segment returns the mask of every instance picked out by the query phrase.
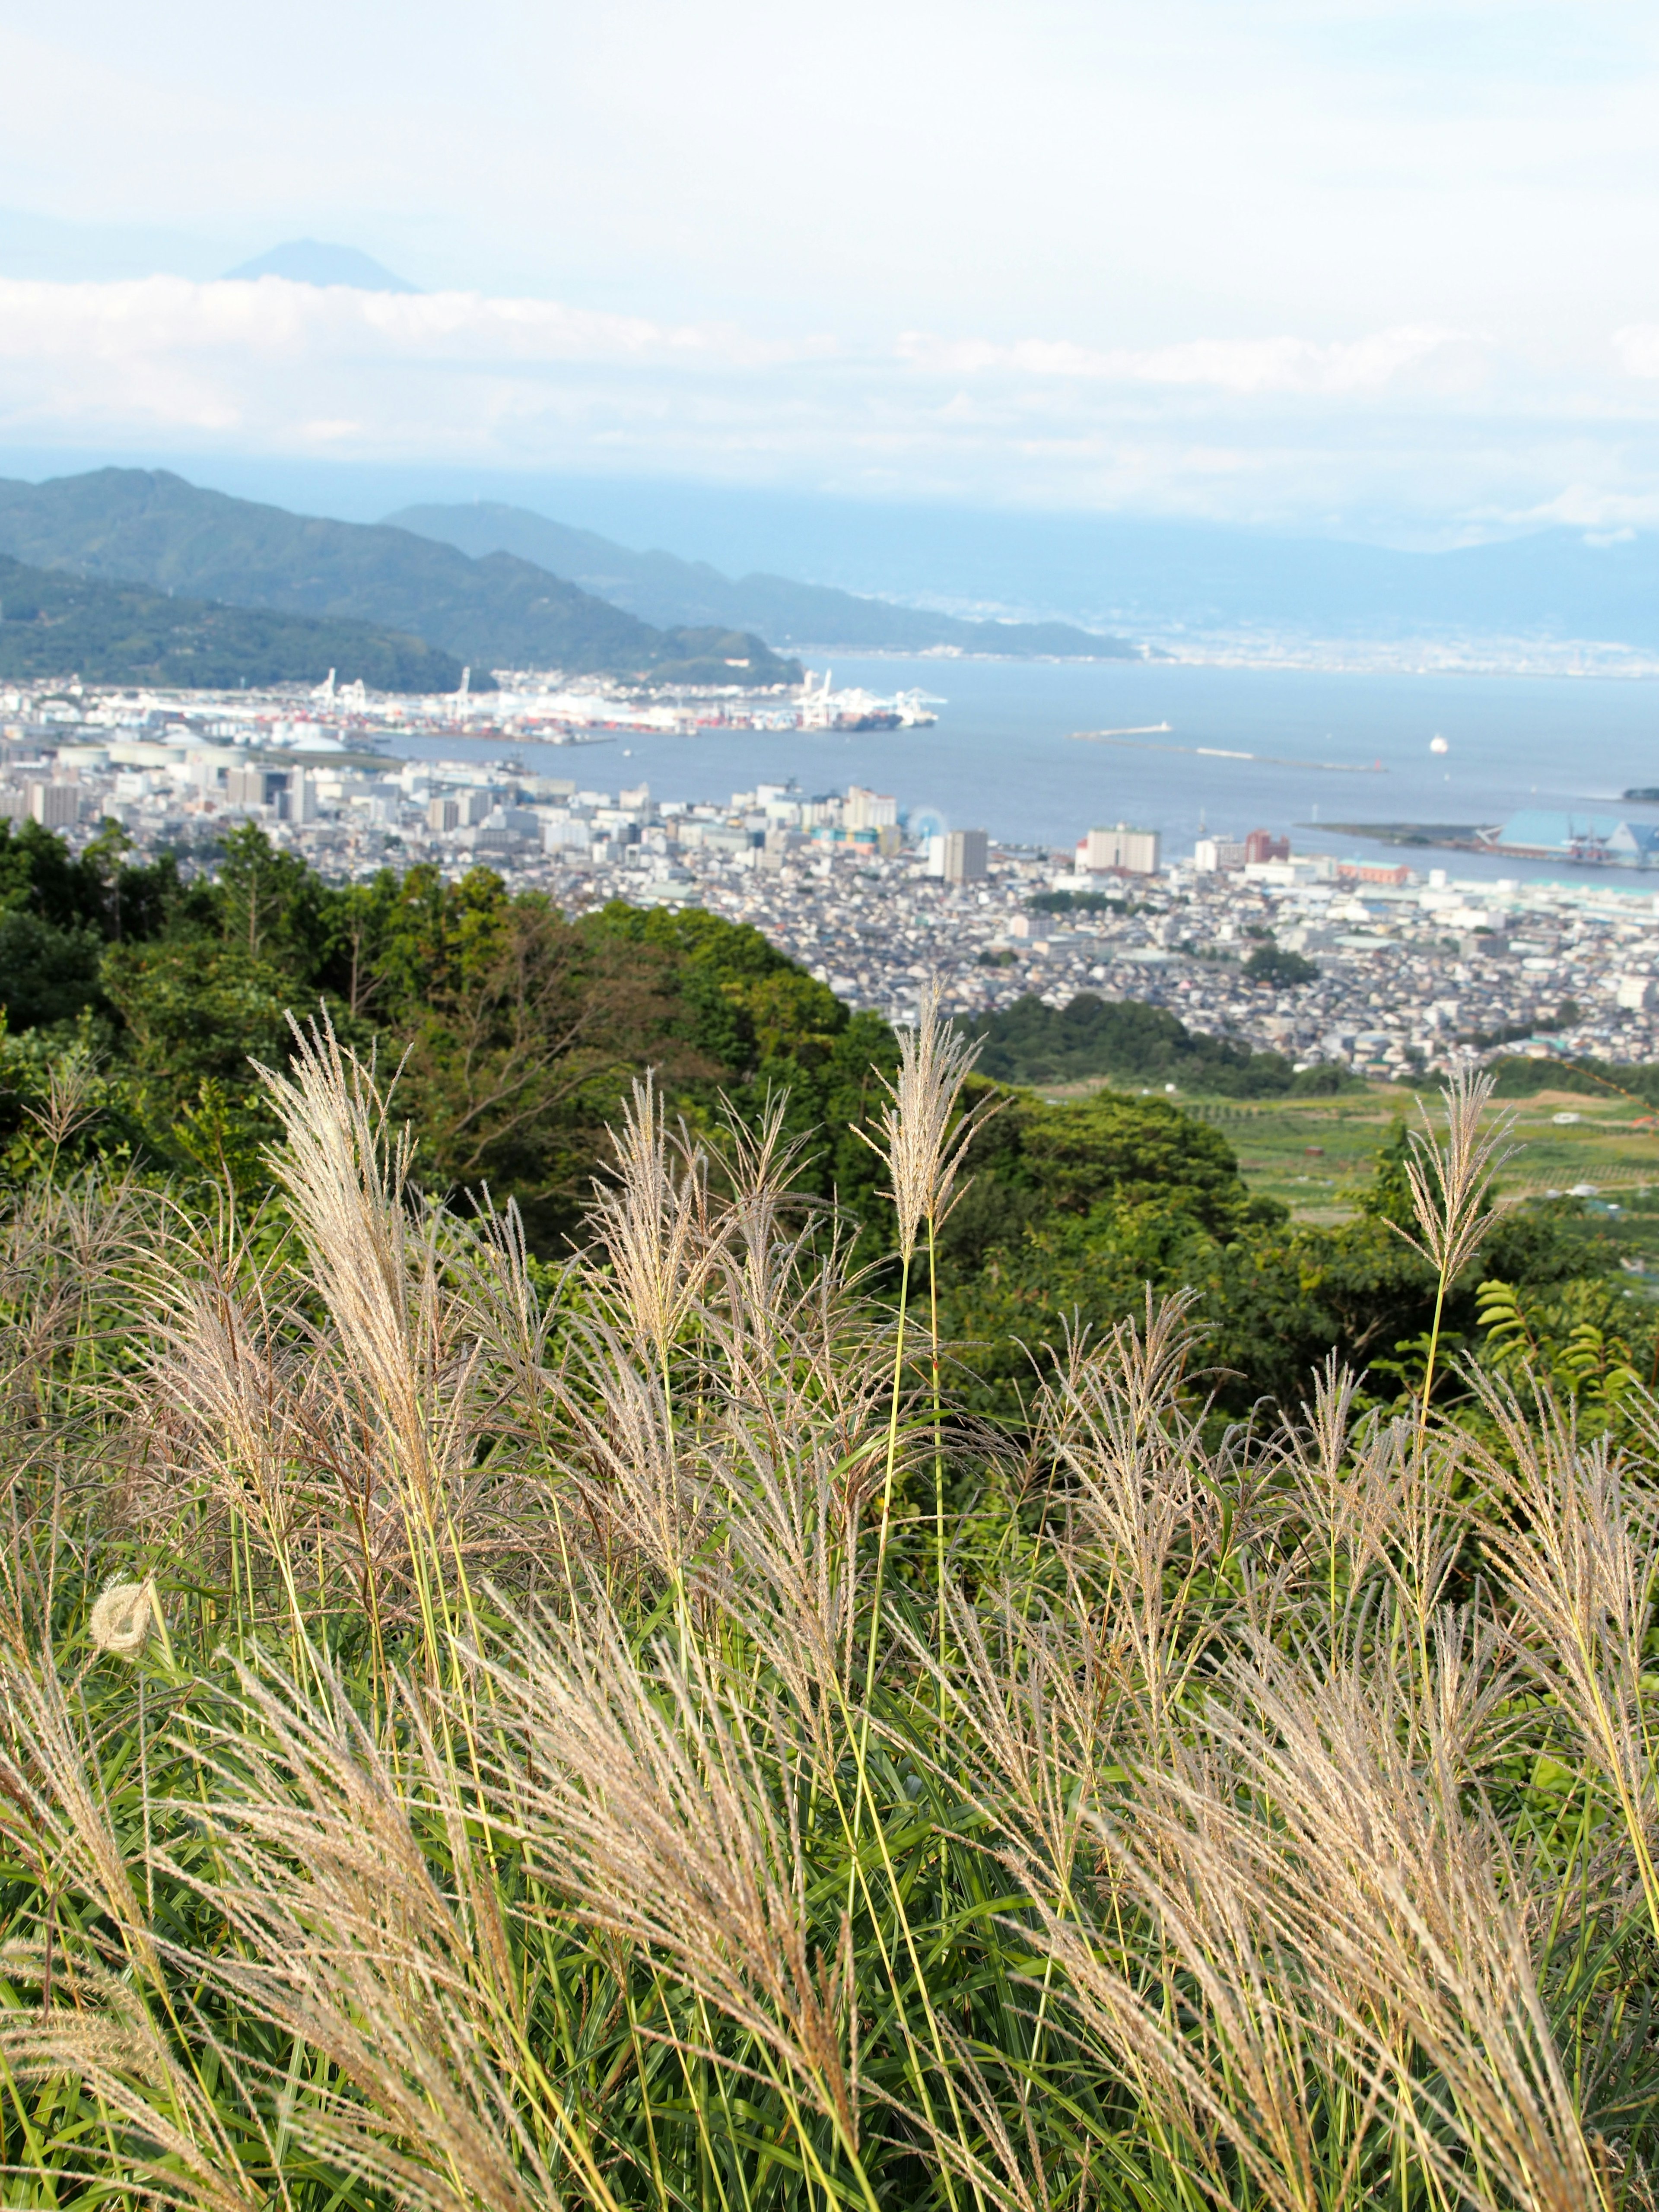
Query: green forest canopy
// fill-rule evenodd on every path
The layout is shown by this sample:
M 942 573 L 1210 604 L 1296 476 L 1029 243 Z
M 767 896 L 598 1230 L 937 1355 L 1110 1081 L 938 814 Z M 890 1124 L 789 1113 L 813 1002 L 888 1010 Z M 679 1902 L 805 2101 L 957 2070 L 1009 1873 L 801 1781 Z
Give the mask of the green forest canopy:
M 78 675 L 86 683 L 221 690 L 290 683 L 319 684 L 333 668 L 341 679 L 389 692 L 434 693 L 457 690 L 462 665 L 441 649 L 368 622 L 337 617 L 323 617 L 178 598 L 139 584 L 111 582 L 30 567 L 0 555 L 0 680 L 28 683 Z
M 1283 1055 L 1189 1031 L 1173 1013 L 1135 1001 L 1107 1001 L 1085 992 L 1058 1009 L 1029 994 L 1000 1013 L 976 1018 L 963 1026 L 984 1043 L 978 1066 L 985 1074 L 1006 1083 L 1048 1085 L 1075 1083 L 1099 1078 L 1162 1085 L 1234 1099 L 1328 1093 L 1345 1082 L 1340 1070 L 1320 1066 L 1296 1073 Z
M 512 554 L 493 553 L 480 560 L 404 530 L 306 516 L 195 486 L 169 471 L 111 469 L 37 483 L 0 480 L 0 550 L 41 568 L 289 616 L 370 623 L 419 639 L 480 675 L 495 667 L 559 667 L 569 672 L 747 686 L 799 681 L 799 665 L 775 657 L 761 639 L 727 625 L 662 630 Z
M 757 1128 L 770 1099 L 785 1091 L 803 1204 L 834 1208 L 881 1279 L 892 1279 L 884 1167 L 866 1144 L 897 1057 L 894 1035 L 875 1014 L 853 1012 L 753 929 L 704 914 L 612 905 L 574 921 L 483 868 L 453 884 L 427 866 L 356 884 L 331 884 L 250 826 L 232 833 L 215 878 L 186 881 L 171 859 L 132 866 L 114 829 L 77 858 L 53 832 L 0 823 L 0 1147 L 12 1187 L 71 1160 L 263 1194 L 272 1126 L 251 1062 L 281 1065 L 291 1046 L 289 1017 L 325 1009 L 345 1042 L 401 1072 L 396 1101 L 417 1137 L 416 1171 L 430 1188 L 516 1203 L 543 1262 L 567 1250 L 631 1080 L 653 1067 L 676 1115 L 719 1153 L 723 1110 Z M 1071 1025 L 1029 1003 L 994 1025 L 977 1096 L 1009 1085 L 970 1154 L 971 1178 L 935 1255 L 940 1314 L 971 1402 L 1009 1419 L 1070 1329 L 1099 1329 L 1141 1308 L 1146 1288 L 1193 1287 L 1208 1327 L 1219 1404 L 1242 1411 L 1263 1396 L 1293 1408 L 1328 1351 L 1368 1367 L 1386 1395 L 1411 1369 L 1432 1311 L 1429 1271 L 1397 1232 L 1410 1218 L 1400 1132 L 1387 1142 L 1355 1218 L 1331 1228 L 1292 1222 L 1274 1201 L 1252 1195 L 1223 1136 L 1170 1097 L 1111 1091 L 1054 1106 L 1022 1088 L 1036 1069 L 1098 1067 L 1239 1095 L 1273 1095 L 1290 1082 L 1284 1061 L 1193 1036 L 1160 1010 L 1091 1001 Z M 1515 1285 L 1546 1336 L 1590 1326 L 1644 1361 L 1656 1347 L 1650 1307 L 1627 1298 L 1612 1247 L 1565 1201 L 1505 1214 L 1449 1308 L 1443 1387 L 1458 1388 L 1449 1354 L 1482 1345 L 1477 1301 L 1483 1280 Z M 49 1144 L 33 1112 L 67 1054 L 88 1083 L 88 1119 L 70 1139 Z

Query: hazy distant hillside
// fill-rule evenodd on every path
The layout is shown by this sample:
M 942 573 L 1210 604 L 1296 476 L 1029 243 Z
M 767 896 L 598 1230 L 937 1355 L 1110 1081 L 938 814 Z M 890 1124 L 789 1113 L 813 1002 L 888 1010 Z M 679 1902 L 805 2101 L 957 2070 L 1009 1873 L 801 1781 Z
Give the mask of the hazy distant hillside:
M 1486 545 L 1435 552 L 1198 521 L 1115 514 L 886 504 L 777 490 L 614 481 L 598 487 L 567 478 L 548 482 L 538 498 L 567 501 L 600 532 L 701 551 L 730 574 L 750 568 L 787 572 L 811 560 L 813 574 L 853 594 L 873 593 L 972 607 L 988 603 L 1055 608 L 1086 626 L 1141 635 L 1261 629 L 1332 637 L 1577 638 L 1659 648 L 1659 533 L 1623 538 L 1557 527 Z
M 334 668 L 343 683 L 361 679 L 374 689 L 396 692 L 441 692 L 457 689 L 462 669 L 452 657 L 417 639 L 351 620 L 320 618 L 174 598 L 140 585 L 88 580 L 27 566 L 0 555 L 0 679 L 29 682 L 77 674 L 88 682 L 218 689 L 288 682 L 319 683 Z
M 1025 656 L 1107 659 L 1139 658 L 1138 649 L 1123 640 L 1058 623 L 1022 623 L 964 620 L 767 574 L 731 579 L 710 565 L 659 551 L 637 552 L 589 531 L 573 528 L 528 510 L 501 502 L 409 507 L 386 518 L 389 524 L 448 544 L 475 557 L 503 552 L 528 559 L 653 623 L 720 623 L 759 632 L 775 646 L 914 653 L 947 645 L 969 652 Z
M 758 640 L 720 623 L 692 632 L 667 633 L 506 552 L 474 561 L 454 548 L 401 529 L 309 517 L 201 489 L 169 472 L 107 469 L 38 484 L 0 480 L 0 550 L 33 564 L 254 607 L 380 624 L 424 640 L 473 667 L 476 681 L 493 666 L 561 667 L 576 673 L 647 674 L 671 680 L 771 684 L 799 673 Z
M 622 552 L 622 545 L 665 545 L 688 557 L 678 565 L 703 578 L 810 574 L 865 606 L 921 599 L 969 613 L 988 605 L 1049 609 L 1087 629 L 1158 638 L 1250 629 L 1338 638 L 1577 638 L 1659 648 L 1659 532 L 1620 538 L 1557 527 L 1486 545 L 1438 553 L 1188 520 L 859 500 L 778 488 L 551 476 L 535 483 L 536 507 L 578 516 L 587 527 L 566 531 L 563 570 L 594 590 L 607 575 L 623 583 L 663 556 Z M 386 508 L 436 510 L 466 545 L 460 519 L 477 511 L 425 489 L 420 476 L 384 472 Z M 313 497 L 325 505 L 331 495 L 320 477 Z M 339 497 L 354 493 L 350 478 L 341 471 Z

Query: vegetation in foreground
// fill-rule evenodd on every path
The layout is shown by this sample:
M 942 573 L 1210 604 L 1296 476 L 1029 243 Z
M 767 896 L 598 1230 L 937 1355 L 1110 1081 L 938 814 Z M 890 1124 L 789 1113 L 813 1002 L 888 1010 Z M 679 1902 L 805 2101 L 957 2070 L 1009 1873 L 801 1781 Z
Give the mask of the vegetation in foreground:
M 268 1152 L 281 1127 L 254 1065 L 287 1066 L 292 1014 L 325 1009 L 341 1042 L 392 1076 L 415 1144 L 412 1174 L 425 1193 L 514 1205 L 538 1281 L 567 1259 L 632 1081 L 651 1071 L 671 1120 L 712 1146 L 732 1120 L 756 1142 L 780 1098 L 799 1195 L 830 1210 L 880 1296 L 899 1288 L 881 1169 L 868 1145 L 898 1049 L 884 1022 L 849 1010 L 755 931 L 700 913 L 642 912 L 618 902 L 574 921 L 483 868 L 453 884 L 424 866 L 354 884 L 329 883 L 252 828 L 231 832 L 205 875 L 168 858 L 133 866 L 114 824 L 79 858 L 37 824 L 0 826 L 0 1187 L 29 1189 L 45 1171 L 118 1177 L 197 1212 L 233 1200 L 250 1218 L 275 1201 Z M 987 1036 L 969 1091 L 1000 1102 L 977 1146 L 968 1197 L 917 1264 L 917 1293 L 937 1301 L 958 1386 L 978 1413 L 1018 1424 L 1030 1389 L 1056 1375 L 1067 1329 L 1108 1332 L 1144 1310 L 1146 1291 L 1194 1293 L 1223 1415 L 1299 1405 L 1311 1370 L 1332 1354 L 1362 1374 L 1367 1406 L 1416 1387 L 1435 1310 L 1434 1274 L 1400 1234 L 1412 1218 L 1402 1120 L 1376 1119 L 1376 1093 L 1280 1093 L 1281 1134 L 1293 1112 L 1334 1117 L 1298 1140 L 1310 1180 L 1261 1190 L 1261 1107 L 1191 1098 L 1192 1089 L 1261 1070 L 1290 1082 L 1285 1061 L 1192 1036 L 1158 1009 L 1085 1000 L 1078 1022 L 1113 1047 L 1132 1086 L 1052 1104 L 1017 1086 L 1006 1031 Z M 1505 1370 L 1480 1300 L 1488 1283 L 1514 1292 L 1536 1355 L 1586 1425 L 1621 1429 L 1624 1376 L 1659 1375 L 1659 1310 L 1621 1266 L 1641 1240 L 1579 1199 L 1547 1198 L 1506 1210 L 1445 1302 L 1436 1402 L 1467 1401 L 1462 1361 Z M 1345 1168 L 1340 1218 L 1293 1218 L 1290 1206 L 1328 1171 Z M 1550 1132 L 1534 1132 L 1538 1185 L 1570 1184 Z M 60 1142 L 42 1128 L 69 1095 L 76 1104 Z M 1182 1093 L 1163 1094 L 1173 1064 Z
M 963 1046 L 926 1022 L 872 1121 L 895 1227 L 892 1295 L 854 1273 L 836 1217 L 793 1196 L 781 1115 L 673 1139 L 651 1086 L 635 1091 L 576 1255 L 553 1275 L 529 1268 L 514 1211 L 461 1214 L 420 1196 L 371 1074 L 319 1031 L 268 1078 L 275 1197 L 193 1212 L 131 1176 L 45 1168 L 17 1195 L 4 1252 L 6 1482 L 0 1814 L 5 1868 L 0 2154 L 10 2203 L 412 2208 L 888 2206 L 1595 2206 L 1648 2203 L 1654 2117 L 1655 1401 L 1633 1382 L 1621 1441 L 1589 1442 L 1534 1370 L 1467 1380 L 1481 1418 L 1455 1425 L 1435 1411 L 1446 1297 L 1495 1230 L 1478 1086 L 1401 1161 L 1436 1319 L 1412 1395 L 1362 1413 L 1352 1374 L 1328 1364 L 1289 1421 L 1222 1428 L 1206 1419 L 1206 1343 L 1180 1296 L 1100 1337 L 1072 1336 L 1015 1430 L 965 1415 L 924 1284 L 995 1096 L 970 1106 Z M 40 1134 L 59 1146 L 76 1108 L 61 1091 Z

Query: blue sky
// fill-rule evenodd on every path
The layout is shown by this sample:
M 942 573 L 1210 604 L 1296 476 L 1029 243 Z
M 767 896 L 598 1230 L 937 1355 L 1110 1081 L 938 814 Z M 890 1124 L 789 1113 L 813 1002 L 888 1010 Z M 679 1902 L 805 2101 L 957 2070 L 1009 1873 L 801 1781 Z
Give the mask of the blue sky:
M 1659 15 L 1638 6 L 1207 0 L 839 1 L 836 7 L 612 0 L 605 6 L 292 0 L 280 10 L 228 9 L 204 1 L 9 0 L 0 42 L 9 117 L 0 146 L 0 443 L 9 449 L 259 454 L 662 475 L 884 496 L 1173 514 L 1437 541 L 1560 521 L 1601 532 L 1659 522 Z M 215 283 L 220 272 L 281 240 L 307 234 L 362 246 L 423 288 L 417 301 Z

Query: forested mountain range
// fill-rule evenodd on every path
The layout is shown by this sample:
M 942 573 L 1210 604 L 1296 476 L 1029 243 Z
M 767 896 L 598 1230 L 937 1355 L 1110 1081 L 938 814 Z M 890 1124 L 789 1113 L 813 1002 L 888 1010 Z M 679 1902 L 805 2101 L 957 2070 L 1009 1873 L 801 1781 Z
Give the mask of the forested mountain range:
M 1138 649 L 1123 640 L 1058 622 L 1022 623 L 968 620 L 762 572 L 732 579 L 708 562 L 687 561 L 665 551 L 631 550 L 592 531 L 574 528 L 526 508 L 499 501 L 410 506 L 386 518 L 388 524 L 446 543 L 478 559 L 509 553 L 572 580 L 590 592 L 654 623 L 723 623 L 762 634 L 775 647 L 913 653 L 945 646 L 966 652 L 1014 656 L 1103 659 L 1139 658 Z
M 475 682 L 493 667 L 559 667 L 569 672 L 761 685 L 798 678 L 799 668 L 773 654 L 760 638 L 720 625 L 660 629 L 510 553 L 479 559 L 404 529 L 308 517 L 198 487 L 168 471 L 110 468 L 38 483 L 0 479 L 0 550 L 34 567 L 281 613 L 380 625 L 415 637 L 475 670 Z
M 0 555 L 0 679 L 23 683 L 77 675 L 88 683 L 222 689 L 289 682 L 320 683 L 332 667 L 344 683 L 357 680 L 389 693 L 453 690 L 460 681 L 460 663 L 423 641 L 364 621 L 242 607 L 170 595 L 143 585 L 94 579 L 25 565 Z

